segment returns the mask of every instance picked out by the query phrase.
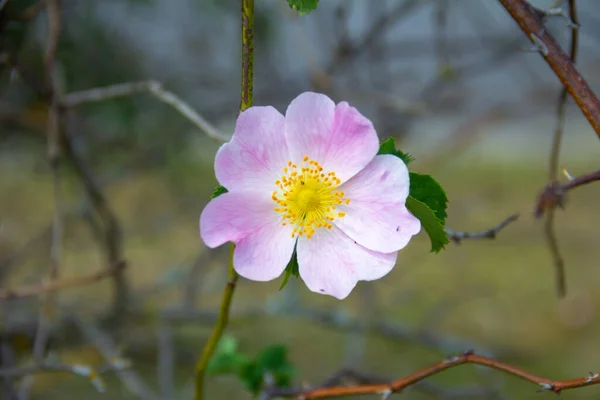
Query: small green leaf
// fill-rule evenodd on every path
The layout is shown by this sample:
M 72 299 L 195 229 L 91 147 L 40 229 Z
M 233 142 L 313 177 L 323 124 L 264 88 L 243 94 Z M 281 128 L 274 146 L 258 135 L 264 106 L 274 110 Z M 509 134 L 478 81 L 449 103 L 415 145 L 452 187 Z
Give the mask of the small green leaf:
M 421 221 L 422 226 L 429 236 L 431 243 L 431 251 L 437 253 L 444 248 L 445 245 L 449 243 L 447 235 L 444 229 L 444 222 L 438 218 L 433 210 L 426 204 L 416 199 L 412 195 L 407 198 L 406 205 L 407 209 L 417 218 Z
M 291 276 L 299 277 L 299 267 L 297 257 L 296 249 L 294 249 L 291 260 L 287 265 L 285 269 L 283 280 L 279 290 L 282 290 L 287 284 Z
M 263 381 L 263 377 L 265 372 L 256 362 L 249 362 L 240 369 L 238 376 L 244 385 L 252 394 L 256 395 L 260 392 Z
M 210 195 L 210 200 L 211 200 L 223 194 L 228 192 L 228 190 L 224 187 L 220 185 L 214 189 L 214 190 L 211 196 Z
M 410 172 L 410 196 L 419 201 L 427 205 L 434 213 L 441 222 L 443 228 L 447 215 L 446 211 L 448 200 L 445 192 L 439 183 L 430 175 L 421 174 Z
M 392 136 L 381 143 L 379 150 L 377 154 L 380 155 L 385 154 L 389 154 L 394 155 L 398 157 L 407 165 L 415 159 L 409 154 L 401 152 L 396 149 L 395 144 L 395 140 Z
M 319 0 L 288 0 L 288 3 L 291 8 L 299 12 L 301 16 L 303 16 L 309 13 L 317 8 Z
M 210 360 L 207 367 L 207 372 L 211 374 L 224 374 L 233 373 L 238 374 L 249 362 L 246 356 L 237 351 L 237 342 L 232 336 L 224 336 L 219 342 L 213 356 Z

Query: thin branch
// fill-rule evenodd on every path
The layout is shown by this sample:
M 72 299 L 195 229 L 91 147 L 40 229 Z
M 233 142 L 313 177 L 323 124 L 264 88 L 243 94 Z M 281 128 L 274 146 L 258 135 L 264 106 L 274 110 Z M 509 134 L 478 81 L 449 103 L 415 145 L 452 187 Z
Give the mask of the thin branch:
M 122 360 L 120 352 L 117 346 L 109 335 L 101 330 L 95 325 L 91 323 L 87 323 L 72 313 L 69 318 L 81 331 L 84 336 L 92 343 L 93 343 L 108 363 L 115 363 L 115 360 Z M 119 370 L 117 375 L 124 385 L 132 394 L 141 399 L 148 400 L 159 400 L 160 397 L 154 394 L 154 393 L 137 374 L 133 369 L 125 369 L 120 371 Z
M 124 256 L 122 230 L 120 223 L 103 192 L 85 157 L 80 153 L 75 145 L 71 132 L 66 130 L 64 136 L 64 146 L 65 154 L 78 176 L 93 207 L 103 224 L 103 242 L 107 265 L 117 266 L 124 264 Z M 112 314 L 114 322 L 122 322 L 129 306 L 130 289 L 124 268 L 117 268 L 113 275 L 113 310 Z
M 61 121 L 62 115 L 59 105 L 59 93 L 55 84 L 56 55 L 62 27 L 61 0 L 45 0 L 48 22 L 48 28 L 47 39 L 44 54 L 44 71 L 45 85 L 50 88 L 52 94 L 48 110 L 47 133 L 47 154 L 53 181 L 54 211 L 51 240 L 49 284 L 59 278 L 63 236 L 63 219 L 61 189 L 61 178 L 59 168 L 59 162 L 61 155 L 60 143 L 61 137 Z M 55 299 L 51 294 L 42 299 L 33 347 L 33 358 L 40 365 L 43 361 L 48 342 L 52 309 L 55 305 Z M 19 389 L 19 399 L 25 399 L 29 398 L 29 391 L 33 380 L 33 376 L 26 376 Z
M 506 218 L 494 227 L 486 231 L 480 232 L 457 232 L 446 228 L 445 230 L 451 240 L 458 244 L 460 244 L 463 239 L 495 239 L 497 234 L 505 228 L 510 224 L 516 221 L 520 217 L 519 213 L 515 213 Z
M 210 337 L 203 350 L 202 355 L 196 366 L 195 373 L 195 389 L 194 400 L 200 400 L 204 399 L 204 378 L 206 369 L 213 354 L 229 321 L 229 315 L 233 294 L 235 290 L 237 282 L 239 276 L 233 268 L 233 258 L 234 246 L 232 243 L 231 248 L 230 261 L 227 284 L 223 293 L 222 300 L 217 320 Z M 254 0 L 248 0 L 251 2 Z
M 558 296 L 562 298 L 566 295 L 566 275 L 564 265 L 564 260 L 561 254 L 555 232 L 554 217 L 555 210 L 552 208 L 548 210 L 544 226 L 544 235 L 553 260 L 556 278 L 555 277 L 557 292 Z M 564 132 L 564 123 L 566 111 L 567 95 L 568 95 L 567 88 L 563 86 L 560 93 L 556 112 L 557 116 L 556 127 L 554 132 L 549 165 L 549 182 L 556 182 L 558 177 L 559 167 L 559 159 L 562 140 Z M 578 42 L 579 36 L 577 10 L 575 0 L 569 0 L 569 13 L 567 17 L 573 26 L 571 30 L 570 57 L 571 62 L 575 65 L 578 49 Z
M 490 398 L 490 396 L 497 396 L 496 389 L 481 387 L 449 388 L 444 388 L 425 382 L 418 382 L 412 388 L 426 394 L 432 395 L 439 399 L 451 400 L 453 399 L 484 398 Z M 322 383 L 318 388 L 327 388 L 350 383 L 359 385 L 376 384 L 384 384 L 391 381 L 383 377 L 367 375 L 352 369 L 345 368 L 334 374 Z M 306 391 L 306 388 L 283 388 L 271 386 L 265 389 L 259 398 L 261 400 L 269 400 L 284 397 L 294 397 Z
M 235 246 L 232 242 L 231 246 L 228 276 L 228 281 L 225 287 L 217 320 L 210 337 L 203 349 L 202 355 L 196 365 L 194 377 L 194 400 L 204 400 L 204 382 L 206 369 L 213 354 L 229 321 L 229 316 L 232 299 L 236 286 L 239 277 L 233 266 L 233 257 Z M 239 110 L 239 114 L 253 105 L 254 67 L 254 0 L 241 0 L 241 92 Z
M 0 301 L 19 299 L 27 297 L 51 293 L 70 288 L 88 285 L 113 276 L 127 265 L 123 262 L 114 266 L 86 275 L 58 280 L 53 280 L 44 283 L 24 286 L 13 289 L 0 289 Z
M 89 379 L 92 385 L 100 392 L 105 392 L 105 386 L 101 375 L 108 372 L 121 371 L 129 367 L 130 363 L 125 360 L 115 360 L 115 363 L 106 364 L 98 368 L 94 368 L 90 366 L 81 364 L 69 364 L 50 362 L 44 362 L 20 368 L 14 368 L 0 369 L 0 376 L 8 378 L 17 379 L 23 377 L 28 377 L 35 374 L 52 372 L 57 373 L 68 373 Z
M 128 96 L 138 93 L 148 92 L 161 101 L 171 106 L 180 113 L 208 136 L 218 141 L 223 142 L 229 141 L 230 137 L 222 133 L 190 106 L 173 93 L 164 89 L 161 83 L 152 80 L 147 81 L 122 83 L 108 86 L 70 93 L 64 96 L 62 105 L 66 107 L 73 107 L 87 103 L 104 101 L 116 98 Z
M 317 388 L 291 393 L 279 393 L 279 397 L 288 398 L 294 398 L 298 400 L 305 400 L 335 398 L 345 396 L 372 395 L 379 395 L 385 398 L 391 394 L 400 392 L 432 376 L 459 365 L 470 364 L 479 365 L 504 372 L 540 386 L 539 391 L 550 391 L 558 394 L 564 390 L 574 389 L 592 385 L 600 384 L 600 374 L 591 373 L 588 377 L 578 379 L 555 381 L 535 375 L 512 365 L 491 359 L 487 357 L 478 355 L 472 352 L 468 352 L 463 354 L 447 359 L 415 372 L 409 375 L 389 383 L 374 384 L 370 383 L 353 386 L 342 386 Z
M 554 38 L 545 27 L 543 21 L 543 16 L 538 12 L 525 0 L 499 0 L 504 7 L 519 25 L 533 43 L 538 46 L 538 50 L 575 101 L 595 131 L 600 139 L 600 100 L 591 89 L 589 85 L 575 67 L 573 63 Z

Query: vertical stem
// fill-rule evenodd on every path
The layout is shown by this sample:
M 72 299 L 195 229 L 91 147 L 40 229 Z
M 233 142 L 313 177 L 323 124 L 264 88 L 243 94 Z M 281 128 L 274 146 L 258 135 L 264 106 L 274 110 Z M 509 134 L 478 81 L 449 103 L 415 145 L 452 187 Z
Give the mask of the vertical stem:
M 253 74 L 254 68 L 253 64 L 254 56 L 254 0 L 241 0 L 241 32 L 242 44 L 241 63 L 242 67 L 241 86 L 241 98 L 239 112 L 241 112 L 252 106 L 253 100 Z
M 238 275 L 233 268 L 233 262 L 234 244 L 231 245 L 230 256 L 228 278 L 223 295 L 218 317 L 212 333 L 208 341 L 203 350 L 202 355 L 196 366 L 195 375 L 195 400 L 202 400 L 204 397 L 204 378 L 207 366 L 215 350 L 228 323 L 229 313 L 233 295 L 236 285 L 238 279 Z
M 234 268 L 233 263 L 233 256 L 235 245 L 231 244 L 230 256 L 228 274 L 228 279 L 223 294 L 220 308 L 216 323 L 209 339 L 203 350 L 202 355 L 195 368 L 195 391 L 194 400 L 204 400 L 204 380 L 207 366 L 215 350 L 228 323 L 231 304 L 234 291 L 239 277 Z M 241 36 L 242 40 L 241 61 L 242 68 L 241 87 L 241 96 L 239 110 L 239 114 L 253 105 L 253 69 L 254 23 L 254 0 L 241 0 Z

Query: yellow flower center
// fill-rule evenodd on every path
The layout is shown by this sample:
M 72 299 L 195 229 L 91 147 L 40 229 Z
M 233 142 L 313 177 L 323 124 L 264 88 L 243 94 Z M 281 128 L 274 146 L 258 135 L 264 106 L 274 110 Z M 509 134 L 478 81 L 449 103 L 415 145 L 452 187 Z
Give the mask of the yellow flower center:
M 291 237 L 304 236 L 311 238 L 317 228 L 332 228 L 331 222 L 338 218 L 344 217 L 345 212 L 336 212 L 336 206 L 343 204 L 349 204 L 350 199 L 344 197 L 344 192 L 336 190 L 341 182 L 334 172 L 325 172 L 319 163 L 305 156 L 300 167 L 290 161 L 283 170 L 283 176 L 275 182 L 278 189 L 273 192 L 272 198 L 278 205 L 274 210 L 282 214 L 282 225 L 290 224 L 295 225 Z

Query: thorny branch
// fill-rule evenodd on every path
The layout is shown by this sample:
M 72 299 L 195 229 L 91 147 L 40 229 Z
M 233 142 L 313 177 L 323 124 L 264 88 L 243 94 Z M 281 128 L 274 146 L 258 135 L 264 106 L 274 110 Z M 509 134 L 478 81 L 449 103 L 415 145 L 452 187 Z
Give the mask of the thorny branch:
M 496 389 L 480 387 L 450 388 L 443 388 L 426 382 L 422 381 L 415 384 L 413 388 L 423 393 L 432 395 L 439 399 L 452 400 L 454 399 L 461 400 L 473 398 L 495 398 L 499 396 Z M 385 384 L 391 380 L 382 377 L 366 375 L 351 369 L 343 369 L 325 380 L 318 388 L 328 388 L 341 385 L 345 383 L 352 383 L 358 385 L 381 384 Z M 292 397 L 297 396 L 307 390 L 306 388 L 280 388 L 272 386 L 266 388 L 259 398 L 261 400 L 269 400 L 284 397 Z
M 583 77 L 577 70 L 573 63 L 544 25 L 543 16 L 538 12 L 525 0 L 499 0 L 504 7 L 536 46 L 538 50 L 571 95 L 600 138 L 600 101 Z
M 388 398 L 391 394 L 400 392 L 432 376 L 459 365 L 470 364 L 480 365 L 506 373 L 538 385 L 540 387 L 539 391 L 550 391 L 558 394 L 564 390 L 579 388 L 592 385 L 600 384 L 600 374 L 592 373 L 587 377 L 569 380 L 556 381 L 541 377 L 506 363 L 483 356 L 478 355 L 473 352 L 467 352 L 460 355 L 444 360 L 389 383 L 371 383 L 349 386 L 322 387 L 289 392 L 285 393 L 278 393 L 279 397 L 303 400 L 334 398 L 345 396 L 372 395 L 380 395 L 384 399 Z
M 446 228 L 445 230 L 448 235 L 449 239 L 453 241 L 459 245 L 463 239 L 494 239 L 499 232 L 518 219 L 520 215 L 517 213 L 515 213 L 506 218 L 494 227 L 486 231 L 480 232 L 459 232 L 451 230 Z

